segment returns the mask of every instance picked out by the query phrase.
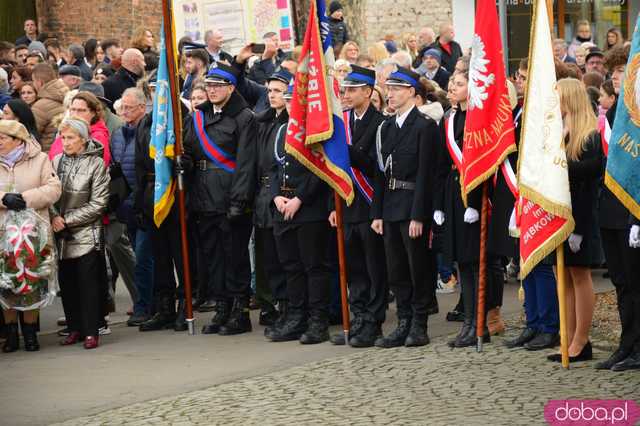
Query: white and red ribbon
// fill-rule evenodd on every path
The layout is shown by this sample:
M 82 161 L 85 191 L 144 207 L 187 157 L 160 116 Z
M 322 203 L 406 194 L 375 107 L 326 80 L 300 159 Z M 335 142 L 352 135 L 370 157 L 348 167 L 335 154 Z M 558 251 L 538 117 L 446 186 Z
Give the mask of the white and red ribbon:
M 462 173 L 462 161 L 463 159 L 462 152 L 455 139 L 454 132 L 454 123 L 455 111 L 454 109 L 445 123 L 445 127 L 447 147 L 452 160 L 456 167 L 459 172 Z
M 601 115 L 598 119 L 598 127 L 601 135 L 602 147 L 605 156 L 608 156 L 609 141 L 610 141 L 612 130 L 609 122 L 605 115 Z
M 36 225 L 30 222 L 24 222 L 21 226 L 13 225 L 9 225 L 5 228 L 8 234 L 9 241 L 12 246 L 14 255 L 19 256 L 23 248 L 29 252 L 29 255 L 35 255 L 35 249 L 29 237 L 32 236 Z

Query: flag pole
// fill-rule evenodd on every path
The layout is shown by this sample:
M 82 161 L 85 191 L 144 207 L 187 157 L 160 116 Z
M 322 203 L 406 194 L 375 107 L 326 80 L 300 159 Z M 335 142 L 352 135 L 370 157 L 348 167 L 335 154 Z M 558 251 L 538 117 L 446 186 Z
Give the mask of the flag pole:
M 334 191 L 335 206 L 337 230 L 338 259 L 339 261 L 339 273 L 341 296 L 342 320 L 345 345 L 348 345 L 349 339 L 350 323 L 347 290 L 347 283 L 346 262 L 344 236 L 343 213 L 343 203 L 342 199 L 337 192 Z
M 488 180 L 482 184 L 482 203 L 480 223 L 480 242 L 479 265 L 479 276 L 478 281 L 477 304 L 477 352 L 483 352 L 483 339 L 485 323 L 485 315 L 486 283 L 487 277 L 486 268 L 487 264 L 486 253 L 487 231 L 488 209 Z
M 569 369 L 569 360 L 567 324 L 566 297 L 565 267 L 563 243 L 556 249 L 557 265 L 557 288 L 559 304 L 560 335 L 561 339 L 561 347 L 562 365 L 565 369 Z
M 176 164 L 180 165 L 183 152 L 182 135 L 181 104 L 178 101 L 178 77 L 175 43 L 174 36 L 174 25 L 170 0 L 163 0 L 163 24 L 167 56 L 168 73 L 170 88 L 171 100 L 175 133 L 175 160 Z M 181 236 L 181 244 L 183 265 L 185 308 L 185 313 L 189 335 L 195 335 L 195 326 L 193 314 L 191 281 L 186 219 L 184 179 L 183 172 L 180 170 L 177 174 L 178 207 Z

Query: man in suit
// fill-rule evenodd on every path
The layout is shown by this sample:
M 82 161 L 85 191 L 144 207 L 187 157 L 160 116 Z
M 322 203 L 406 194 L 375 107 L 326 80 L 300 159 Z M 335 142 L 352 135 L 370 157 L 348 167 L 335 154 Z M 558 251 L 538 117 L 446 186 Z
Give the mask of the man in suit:
M 431 226 L 432 206 L 438 147 L 442 142 L 436 122 L 422 115 L 415 105 L 415 98 L 420 76 L 411 70 L 400 67 L 386 79 L 390 106 L 397 114 L 381 124 L 380 135 L 376 142 L 378 167 L 372 209 L 372 229 L 384 238 L 389 283 L 396 295 L 398 323 L 397 328 L 387 336 L 379 338 L 374 345 L 386 348 L 401 346 L 422 346 L 429 343 L 427 332 L 427 313 L 435 294 L 435 258 L 429 247 L 429 235 Z
M 445 68 L 440 65 L 442 59 L 442 55 L 438 49 L 429 49 L 423 53 L 423 62 L 416 71 L 429 80 L 436 82 L 442 90 L 446 90 L 448 85 L 449 79 L 451 75 Z
M 568 55 L 567 50 L 567 42 L 563 39 L 555 39 L 553 42 L 553 48 L 554 56 L 560 61 L 566 63 L 576 63 L 576 59 L 573 57 Z
M 349 108 L 348 115 L 350 145 L 349 150 L 352 172 L 356 188 L 354 202 L 344 210 L 344 223 L 350 309 L 353 316 L 351 324 L 348 343 L 355 347 L 371 347 L 382 334 L 381 327 L 385 319 L 387 288 L 384 248 L 384 242 L 381 236 L 372 231 L 370 225 L 371 221 L 370 206 L 372 199 L 372 183 L 376 168 L 375 140 L 378 127 L 384 120 L 382 114 L 375 109 L 371 103 L 371 97 L 375 83 L 375 71 L 352 64 L 351 71 L 341 84 L 345 91 L 343 99 Z M 332 344 L 345 345 L 344 335 L 340 333 L 331 337 Z M 330 222 L 333 227 L 337 226 L 335 211 L 330 214 Z

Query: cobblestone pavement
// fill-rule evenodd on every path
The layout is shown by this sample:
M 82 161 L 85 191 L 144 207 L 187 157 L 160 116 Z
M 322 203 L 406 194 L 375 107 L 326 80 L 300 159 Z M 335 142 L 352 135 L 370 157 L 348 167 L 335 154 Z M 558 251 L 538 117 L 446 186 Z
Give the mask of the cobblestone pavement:
M 495 338 L 480 355 L 474 348 L 453 350 L 447 347 L 445 338 L 439 338 L 426 347 L 385 350 L 373 348 L 347 355 L 278 372 L 219 385 L 203 390 L 145 402 L 65 422 L 60 425 L 166 425 L 217 424 L 270 425 L 347 424 L 512 425 L 545 424 L 542 410 L 549 399 L 640 399 L 640 372 L 617 373 L 596 371 L 592 368 L 595 361 L 575 364 L 567 371 L 545 359 L 546 352 L 528 352 L 521 349 L 509 350 L 502 346 L 500 338 Z M 609 354 L 595 350 L 595 357 L 602 359 Z

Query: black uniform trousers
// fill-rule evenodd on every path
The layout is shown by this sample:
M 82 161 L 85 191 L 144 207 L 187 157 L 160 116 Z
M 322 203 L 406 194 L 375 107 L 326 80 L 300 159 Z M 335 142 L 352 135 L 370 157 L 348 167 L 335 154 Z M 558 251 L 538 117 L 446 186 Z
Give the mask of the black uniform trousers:
M 274 303 L 279 300 L 287 300 L 286 289 L 286 276 L 279 257 L 275 238 L 273 228 L 269 227 L 265 228 L 255 227 L 256 275 L 256 286 L 258 286 L 258 282 L 267 282 L 271 293 L 272 298 L 271 302 Z
M 349 304 L 354 315 L 363 317 L 367 322 L 383 323 L 385 319 L 388 289 L 387 280 L 387 273 L 385 261 L 384 240 L 371 229 L 370 221 L 360 223 L 344 223 L 349 293 Z
M 436 262 L 427 260 L 432 259 L 435 255 L 428 247 L 428 235 L 423 234 L 420 238 L 413 239 L 409 237 L 409 227 L 410 221 L 394 222 L 384 221 L 383 239 L 387 262 L 388 282 L 396 297 L 397 315 L 399 319 L 426 318 L 428 307 L 435 303 L 434 298 L 435 293 L 434 289 L 435 283 L 432 278 L 435 276 L 432 270 Z
M 153 292 L 156 305 L 156 310 L 161 301 L 167 299 L 175 300 L 176 296 L 176 290 L 175 273 L 177 272 L 179 284 L 177 291 L 177 298 L 184 298 L 184 289 L 183 285 L 184 279 L 179 216 L 177 208 L 174 206 L 159 228 L 153 223 L 147 226 L 150 232 L 151 238 L 153 258 L 154 287 Z
M 248 300 L 250 295 L 251 269 L 248 246 L 253 227 L 250 214 L 231 222 L 223 214 L 213 215 L 200 214 L 196 220 L 199 239 L 199 261 L 200 279 L 204 280 L 209 284 L 207 286 L 214 299 L 219 301 L 237 298 Z
M 311 317 L 325 321 L 329 315 L 331 272 L 326 257 L 326 252 L 329 234 L 328 224 L 323 221 L 287 225 L 278 223 L 274 224 L 274 231 L 278 255 L 286 275 L 286 288 L 290 311 L 308 311 Z
M 479 262 L 471 262 L 458 264 L 462 294 L 462 298 L 464 307 L 465 319 L 473 324 L 477 323 L 477 309 L 479 278 Z M 504 280 L 501 262 L 501 258 L 494 256 L 487 256 L 487 274 L 485 300 L 485 316 L 488 311 L 502 305 L 502 301 L 504 285 Z
M 633 249 L 629 247 L 628 230 L 617 230 L 600 228 L 602 242 L 611 280 L 616 290 L 617 302 L 621 324 L 620 349 L 630 352 L 636 345 L 636 350 L 640 350 L 640 279 L 637 275 L 640 271 L 640 267 L 636 266 L 640 258 L 640 249 Z
M 104 322 L 102 315 L 103 292 L 107 282 L 104 251 L 93 250 L 88 253 L 77 258 L 60 260 L 59 269 L 59 281 L 61 289 L 62 303 L 69 330 L 73 332 L 79 332 L 83 337 L 90 336 L 98 336 L 99 325 Z

